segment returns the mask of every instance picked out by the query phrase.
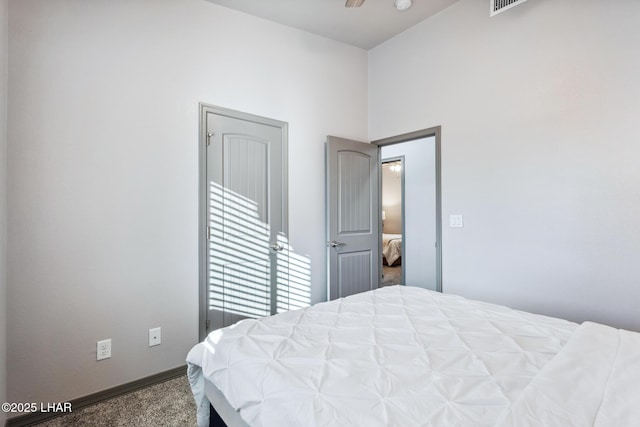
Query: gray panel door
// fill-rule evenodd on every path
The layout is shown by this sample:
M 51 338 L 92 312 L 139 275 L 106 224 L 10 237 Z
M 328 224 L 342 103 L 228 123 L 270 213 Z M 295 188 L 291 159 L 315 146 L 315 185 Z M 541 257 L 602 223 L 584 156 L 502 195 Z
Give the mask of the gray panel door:
M 327 161 L 326 165 L 327 187 L 327 234 L 329 282 L 329 299 L 334 299 L 377 288 L 379 281 L 379 216 L 377 212 L 379 200 L 378 190 L 379 186 L 378 177 L 379 170 L 378 147 L 370 144 L 329 136 L 327 140 Z
M 286 150 L 283 128 L 242 118 L 207 111 L 205 125 L 208 138 L 206 159 L 207 205 L 206 211 L 207 231 L 207 318 L 210 331 L 248 317 L 259 317 L 274 314 L 277 309 L 278 269 L 284 270 L 288 268 L 288 246 L 286 242 L 286 190 L 285 186 Z

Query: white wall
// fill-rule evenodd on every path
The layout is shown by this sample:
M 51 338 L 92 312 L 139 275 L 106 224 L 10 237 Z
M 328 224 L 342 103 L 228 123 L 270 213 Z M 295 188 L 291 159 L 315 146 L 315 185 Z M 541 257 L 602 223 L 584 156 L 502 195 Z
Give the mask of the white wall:
M 404 239 L 405 251 L 402 263 L 405 270 L 405 284 L 420 287 L 436 291 L 437 287 L 436 276 L 436 219 L 435 144 L 435 137 L 429 137 L 401 143 L 385 146 L 381 148 L 382 158 L 400 156 L 404 155 L 405 195 L 405 234 Z
M 13 401 L 62 401 L 121 384 L 184 364 L 186 353 L 198 341 L 198 102 L 204 102 L 289 122 L 290 238 L 294 251 L 311 259 L 313 302 L 325 299 L 324 188 L 324 143 L 327 133 L 355 139 L 366 139 L 367 55 L 365 51 L 226 9 L 202 0 L 92 0 L 10 0 L 9 79 L 8 298 L 9 399 Z M 96 340 L 113 339 L 112 359 L 95 362 Z M 162 346 L 147 348 L 147 329 L 162 326 Z
M 6 393 L 6 281 L 6 270 L 7 216 L 6 165 L 7 139 L 6 126 L 7 116 L 6 112 L 7 104 L 7 41 L 8 35 L 7 0 L 0 0 L 0 402 L 7 402 Z M 6 416 L 5 412 L 0 412 L 0 425 L 4 422 Z
M 640 331 L 640 264 L 636 260 L 640 247 L 640 199 L 638 195 L 640 146 L 637 118 L 640 107 L 640 56 L 636 55 L 640 38 L 640 1 L 619 0 L 614 7 L 598 0 L 530 1 L 490 19 L 485 1 L 464 0 L 369 52 L 369 138 L 376 139 L 442 124 L 443 222 L 443 291 L 576 320 L 590 319 Z M 464 214 L 465 228 L 448 228 L 448 214 Z

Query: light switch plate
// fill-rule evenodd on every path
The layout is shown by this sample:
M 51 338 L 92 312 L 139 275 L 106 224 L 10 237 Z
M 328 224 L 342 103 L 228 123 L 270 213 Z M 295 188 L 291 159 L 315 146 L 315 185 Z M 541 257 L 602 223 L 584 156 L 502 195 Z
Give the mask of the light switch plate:
M 452 214 L 454 215 L 450 215 L 450 227 L 455 228 L 459 228 L 464 227 L 463 219 L 463 215 L 457 214 Z

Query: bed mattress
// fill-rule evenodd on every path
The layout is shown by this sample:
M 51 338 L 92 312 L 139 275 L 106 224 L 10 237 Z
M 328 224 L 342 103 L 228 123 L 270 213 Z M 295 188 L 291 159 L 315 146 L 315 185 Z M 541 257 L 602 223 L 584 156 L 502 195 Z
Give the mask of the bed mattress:
M 542 370 L 563 348 L 579 325 L 567 321 L 513 310 L 508 308 L 407 286 L 392 286 L 261 319 L 244 320 L 232 326 L 212 332 L 188 359 L 193 384 L 199 378 L 212 382 L 247 425 L 254 427 L 265 426 L 494 426 L 506 419 L 512 407 Z
M 383 255 L 389 266 L 391 266 L 402 257 L 402 234 L 389 234 L 383 233 L 382 242 L 382 249 Z

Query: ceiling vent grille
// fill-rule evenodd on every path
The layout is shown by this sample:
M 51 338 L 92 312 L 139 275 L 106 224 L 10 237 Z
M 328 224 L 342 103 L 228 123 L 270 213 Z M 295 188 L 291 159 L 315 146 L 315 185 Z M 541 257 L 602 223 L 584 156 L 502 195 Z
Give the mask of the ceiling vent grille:
M 506 10 L 525 2 L 527 0 L 490 0 L 490 16 L 493 16 Z

